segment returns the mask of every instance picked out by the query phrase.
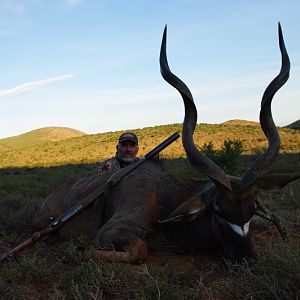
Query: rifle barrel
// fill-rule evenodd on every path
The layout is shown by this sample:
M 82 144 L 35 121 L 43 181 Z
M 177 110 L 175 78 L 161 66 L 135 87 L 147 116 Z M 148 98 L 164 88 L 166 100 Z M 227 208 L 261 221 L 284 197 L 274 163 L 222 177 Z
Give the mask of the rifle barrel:
M 34 241 L 31 236 L 30 238 L 26 240 L 11 250 L 0 257 L 0 262 L 2 262 L 11 257 L 16 253 L 22 250 L 34 242 Z
M 181 136 L 180 135 L 178 132 L 176 132 L 173 134 L 164 141 L 157 146 L 145 155 L 145 158 L 148 159 L 152 158 L 153 157 L 164 149 L 172 143 Z

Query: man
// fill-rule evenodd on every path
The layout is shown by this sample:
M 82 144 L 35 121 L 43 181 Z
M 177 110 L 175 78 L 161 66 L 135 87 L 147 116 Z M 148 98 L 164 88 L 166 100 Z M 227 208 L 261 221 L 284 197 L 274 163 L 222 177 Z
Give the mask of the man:
M 138 137 L 132 132 L 126 132 L 122 134 L 121 134 L 118 140 L 118 144 L 116 146 L 116 156 L 106 160 L 100 164 L 97 168 L 98 171 L 109 171 L 113 170 L 116 171 L 129 165 L 139 159 L 136 156 L 138 152 L 139 149 L 138 144 Z

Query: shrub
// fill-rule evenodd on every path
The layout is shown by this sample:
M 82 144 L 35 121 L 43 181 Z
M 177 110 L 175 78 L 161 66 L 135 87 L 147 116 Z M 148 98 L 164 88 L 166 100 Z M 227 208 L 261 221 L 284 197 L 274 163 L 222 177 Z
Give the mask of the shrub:
M 221 148 L 216 150 L 212 141 L 203 145 L 200 149 L 206 156 L 212 160 L 219 166 L 227 173 L 233 175 L 238 175 L 239 171 L 239 159 L 241 155 L 244 150 L 243 144 L 241 140 L 225 140 Z

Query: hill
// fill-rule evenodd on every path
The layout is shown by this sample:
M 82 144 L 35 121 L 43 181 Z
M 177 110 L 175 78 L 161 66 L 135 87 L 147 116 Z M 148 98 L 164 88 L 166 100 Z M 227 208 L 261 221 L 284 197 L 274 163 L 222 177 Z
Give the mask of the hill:
M 10 148 L 0 144 L 0 153 L 3 152 L 8 151 L 6 150 L 10 150 Z
M 238 119 L 233 119 L 235 120 L 229 120 L 225 122 L 224 122 L 221 124 L 228 125 L 232 125 L 249 126 L 260 126 L 258 122 L 251 121 Z
M 26 147 L 20 144 L 19 147 L 1 152 L 0 150 L 0 168 L 15 167 L 27 167 L 50 166 L 69 164 L 92 163 L 98 162 L 114 155 L 115 151 L 116 142 L 122 131 L 118 131 L 89 135 L 81 133 L 78 137 L 66 138 L 54 141 L 49 139 L 39 143 L 35 142 L 30 145 L 26 139 Z M 267 144 L 266 139 L 258 123 L 242 125 L 230 122 L 222 124 L 198 124 L 194 134 L 195 143 L 200 147 L 205 143 L 212 141 L 216 148 L 221 147 L 226 139 L 232 140 L 237 139 L 241 140 L 244 145 L 246 154 L 255 154 L 265 148 Z M 139 155 L 143 155 L 176 131 L 181 132 L 181 124 L 170 124 L 133 130 L 139 137 Z M 281 137 L 281 153 L 299 153 L 300 138 L 300 134 L 299 130 L 284 128 L 279 128 L 279 132 Z M 163 151 L 161 155 L 166 158 L 176 158 L 185 157 L 185 152 L 179 139 Z
M 65 140 L 70 138 L 77 137 L 85 135 L 83 132 L 73 129 L 65 127 L 46 127 L 38 129 L 16 136 L 0 139 L 0 151 L 7 150 L 7 148 L 22 149 L 30 147 L 47 142 L 52 142 Z
M 300 119 L 296 121 L 284 127 L 288 128 L 293 129 L 298 129 L 299 131 L 300 127 Z

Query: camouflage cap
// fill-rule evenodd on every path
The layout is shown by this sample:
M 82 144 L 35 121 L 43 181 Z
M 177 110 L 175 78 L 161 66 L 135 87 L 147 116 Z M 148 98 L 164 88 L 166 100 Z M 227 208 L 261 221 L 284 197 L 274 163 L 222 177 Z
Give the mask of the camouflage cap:
M 131 132 L 126 132 L 122 134 L 121 134 L 119 138 L 118 143 L 120 144 L 126 141 L 130 141 L 134 143 L 134 144 L 138 144 L 138 139 L 137 135 Z

